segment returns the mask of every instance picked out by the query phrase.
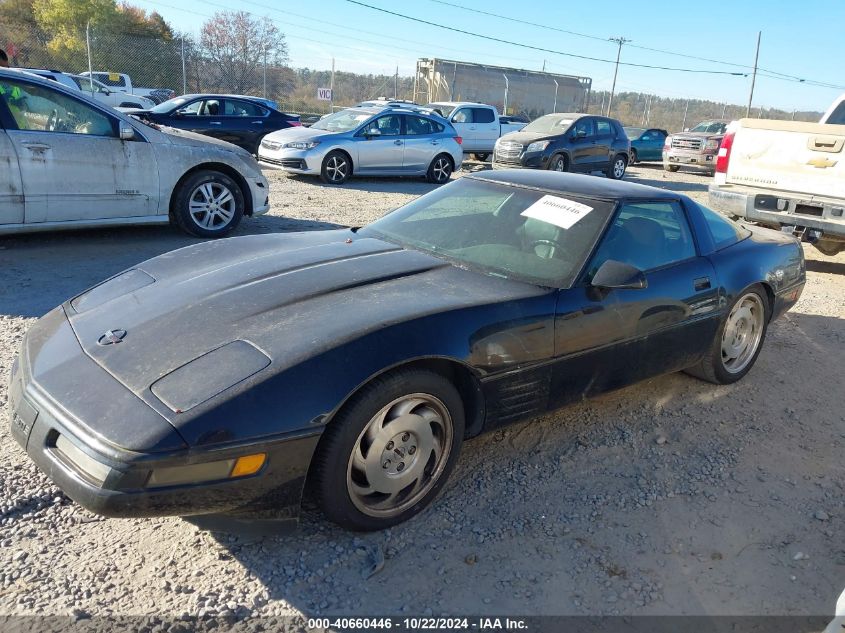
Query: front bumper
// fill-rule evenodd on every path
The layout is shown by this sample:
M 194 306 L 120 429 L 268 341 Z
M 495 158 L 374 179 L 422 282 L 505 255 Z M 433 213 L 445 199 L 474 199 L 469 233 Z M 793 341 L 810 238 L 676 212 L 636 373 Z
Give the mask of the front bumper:
M 187 446 L 173 427 L 82 352 L 62 311 L 54 310 L 37 323 L 25 337 L 21 354 L 13 365 L 9 390 L 11 434 L 43 472 L 73 500 L 93 512 L 106 516 L 133 517 L 244 512 L 257 517 L 284 519 L 297 517 L 305 476 L 319 436 L 314 434 L 284 436 L 237 445 L 194 448 Z M 155 470 L 229 459 L 261 452 L 267 454 L 263 467 L 256 474 L 245 477 L 151 488 L 150 475 Z M 140 428 L 136 436 L 126 430 Z M 48 358 L 58 352 L 62 358 Z
M 776 227 L 792 226 L 813 229 L 820 232 L 819 237 L 825 236 L 839 240 L 845 240 L 845 203 L 841 200 L 821 198 L 814 196 L 802 197 L 793 193 L 734 185 L 713 183 L 708 188 L 709 203 L 711 207 L 725 214 Z
M 713 172 L 715 168 L 716 158 L 716 153 L 709 153 L 685 152 L 674 150 L 669 150 L 662 153 L 664 167 L 675 165 L 708 172 Z
M 252 216 L 261 215 L 267 213 L 270 207 L 269 200 L 269 180 L 261 173 L 258 177 L 253 177 L 248 180 L 253 203 L 252 208 Z
M 278 169 L 293 173 L 309 175 L 319 175 L 322 163 L 322 152 L 316 152 L 310 150 L 283 149 L 269 150 L 260 146 L 258 156 L 259 164 L 263 167 L 271 169 Z
M 503 160 L 494 154 L 492 165 L 492 169 L 518 169 L 522 168 L 533 169 L 547 169 L 552 155 L 546 155 L 541 152 L 536 152 L 528 153 L 522 152 L 517 159 Z

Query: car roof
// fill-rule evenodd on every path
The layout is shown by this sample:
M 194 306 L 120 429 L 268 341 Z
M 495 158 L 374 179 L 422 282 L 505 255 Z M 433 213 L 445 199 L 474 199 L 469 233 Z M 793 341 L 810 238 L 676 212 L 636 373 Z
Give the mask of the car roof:
M 431 102 L 425 105 L 441 105 L 457 107 L 462 106 L 482 106 L 492 108 L 494 107 L 488 104 L 477 102 L 451 101 L 435 101 Z
M 473 173 L 463 177 L 474 179 L 509 184 L 586 197 L 606 199 L 670 200 L 677 200 L 681 197 L 675 192 L 626 181 L 620 181 L 588 175 L 571 174 L 540 170 L 509 169 Z

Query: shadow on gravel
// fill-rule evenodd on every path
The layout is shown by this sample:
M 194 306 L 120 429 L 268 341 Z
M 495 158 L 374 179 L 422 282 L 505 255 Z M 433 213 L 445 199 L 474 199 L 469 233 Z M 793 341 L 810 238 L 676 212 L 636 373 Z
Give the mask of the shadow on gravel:
M 360 191 L 370 193 L 405 193 L 422 195 L 440 186 L 428 182 L 420 177 L 408 177 L 352 178 L 342 185 L 331 185 L 324 183 L 317 177 L 294 175 L 287 174 L 287 178 L 291 180 L 309 184 L 317 188 L 332 190 L 342 189 Z
M 115 274 L 142 261 L 172 250 L 204 241 L 190 236 L 173 227 L 165 226 L 143 226 L 95 230 L 37 233 L 7 236 L 0 239 L 0 315 L 39 317 L 63 301 Z M 338 224 L 267 215 L 254 218 L 244 218 L 232 236 L 269 233 L 320 230 L 342 228 Z
M 685 192 L 706 192 L 708 187 L 708 183 L 694 182 L 683 182 L 666 178 L 661 178 L 655 175 L 652 177 L 646 177 L 630 174 L 632 175 L 626 175 L 625 179 L 629 181 L 672 191 Z M 653 176 L 649 172 L 648 176 Z
M 845 262 L 827 261 L 812 259 L 806 259 L 806 267 L 808 272 L 813 272 L 840 275 L 845 275 Z

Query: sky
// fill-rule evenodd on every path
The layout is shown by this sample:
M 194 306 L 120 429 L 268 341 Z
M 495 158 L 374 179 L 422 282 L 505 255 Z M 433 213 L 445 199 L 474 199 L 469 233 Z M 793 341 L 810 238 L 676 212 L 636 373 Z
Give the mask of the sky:
M 129 0 L 130 4 L 159 13 L 177 30 L 197 34 L 203 21 L 219 10 L 241 10 L 272 20 L 287 37 L 291 66 L 330 70 L 333 57 L 338 70 L 369 73 L 413 75 L 417 58 L 434 57 L 536 70 L 592 77 L 594 90 L 610 90 L 618 45 L 607 38 L 623 37 L 631 41 L 622 47 L 621 62 L 744 75 L 686 72 L 620 65 L 615 90 L 644 92 L 672 98 L 696 98 L 736 104 L 748 103 L 758 30 L 762 32 L 758 74 L 754 90 L 753 107 L 823 111 L 845 88 L 845 41 L 841 36 L 841 26 L 845 21 L 845 0 L 745 0 L 700 2 L 659 0 L 583 2 L 516 2 L 509 0 L 418 0 L 403 2 L 384 0 L 359 0 L 365 4 L 451 27 L 512 42 L 498 42 L 415 22 L 343 0 L 276 0 Z M 507 16 L 511 20 L 478 13 L 469 9 Z M 792 80 L 767 76 L 775 73 L 792 76 Z M 595 58 L 609 62 L 581 59 L 572 55 Z M 835 87 L 814 86 L 810 82 L 829 84 Z

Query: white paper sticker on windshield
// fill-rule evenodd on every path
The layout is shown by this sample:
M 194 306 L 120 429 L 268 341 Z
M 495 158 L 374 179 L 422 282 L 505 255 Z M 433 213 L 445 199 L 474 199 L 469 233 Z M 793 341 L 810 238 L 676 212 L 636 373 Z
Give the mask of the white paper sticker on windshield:
M 562 228 L 568 229 L 594 209 L 591 207 L 565 198 L 549 195 L 545 195 L 523 211 L 521 215 L 543 221 Z

